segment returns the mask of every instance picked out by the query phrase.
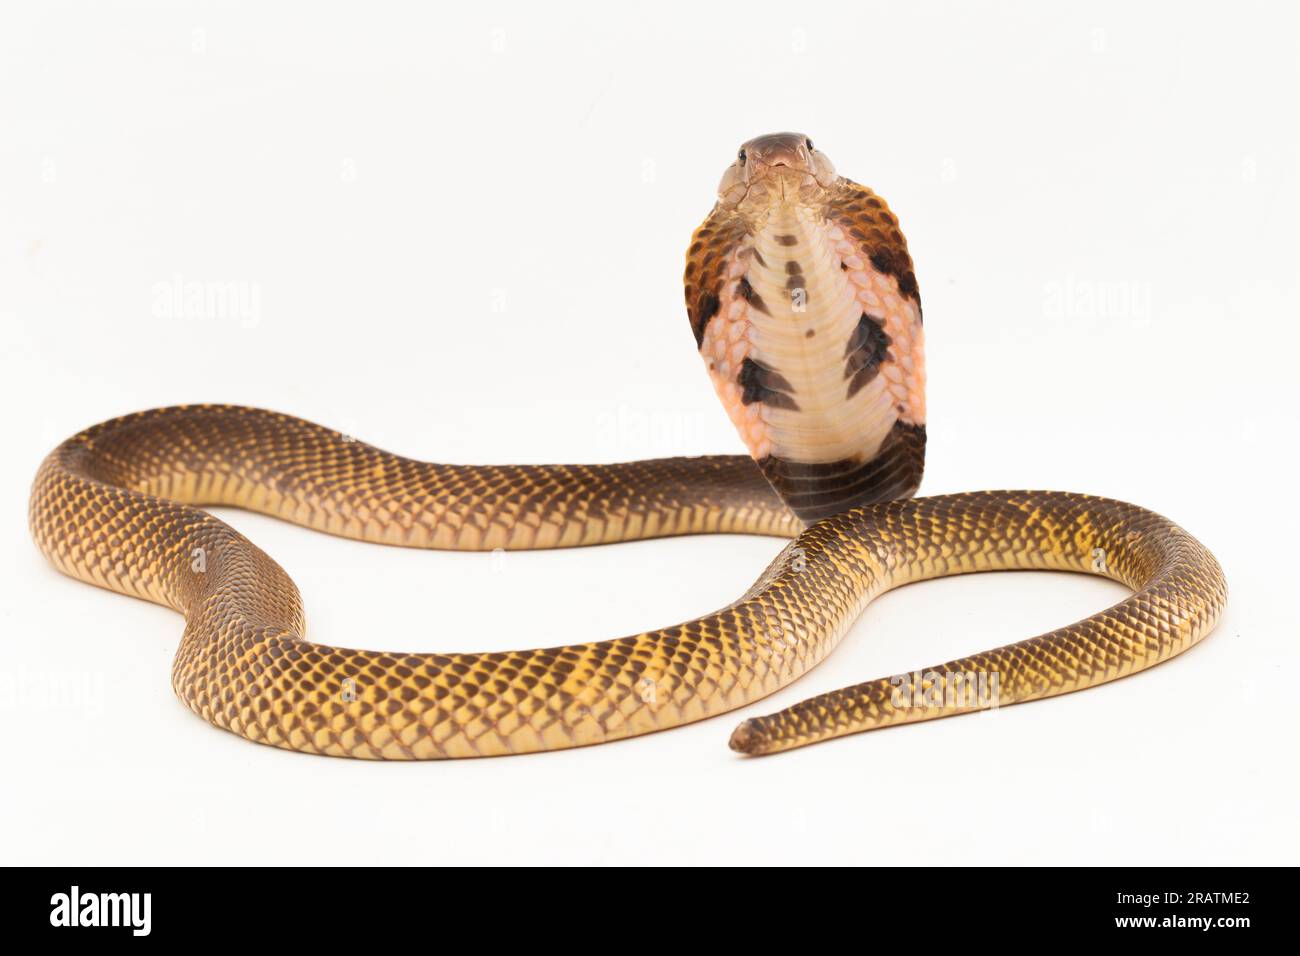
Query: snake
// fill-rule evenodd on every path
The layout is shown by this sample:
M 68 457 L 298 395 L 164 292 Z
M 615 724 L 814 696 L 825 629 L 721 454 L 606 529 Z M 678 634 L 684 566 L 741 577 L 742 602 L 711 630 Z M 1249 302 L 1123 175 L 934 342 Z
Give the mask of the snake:
M 170 676 L 178 699 L 209 723 L 258 743 L 306 753 L 374 759 L 430 759 L 521 754 L 603 743 L 683 725 L 749 705 L 796 681 L 832 651 L 875 596 L 910 583 L 957 574 L 1001 570 L 1051 570 L 1100 575 L 1127 586 L 1129 597 L 1081 621 L 989 651 L 828 692 L 736 726 L 730 748 L 754 757 L 866 731 L 1052 697 L 1128 676 L 1182 653 L 1213 630 L 1227 601 L 1224 573 L 1212 553 L 1178 525 L 1144 508 L 1108 498 L 1051 491 L 986 491 L 918 497 L 926 446 L 924 332 L 917 277 L 897 217 L 875 192 L 838 174 L 827 156 L 803 133 L 773 133 L 745 141 L 724 173 L 712 211 L 690 238 L 684 280 L 687 317 L 704 368 L 749 454 L 679 457 L 612 464 L 485 466 L 427 463 L 384 451 L 336 430 L 272 411 L 231 405 L 180 405 L 131 414 L 92 426 L 58 445 L 38 467 L 28 513 L 33 540 L 56 569 L 76 579 L 172 608 L 186 620 Z M 361 650 L 311 642 L 298 589 L 274 559 L 203 506 L 234 506 L 348 538 L 404 547 L 483 551 L 589 546 L 674 535 L 718 533 L 772 536 L 789 540 L 749 590 L 724 608 L 684 623 L 610 640 L 493 653 Z

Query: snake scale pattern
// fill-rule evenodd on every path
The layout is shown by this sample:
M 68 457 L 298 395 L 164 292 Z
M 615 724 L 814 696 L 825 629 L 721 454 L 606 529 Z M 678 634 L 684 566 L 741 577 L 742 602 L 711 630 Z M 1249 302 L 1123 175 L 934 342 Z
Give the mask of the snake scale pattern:
M 1006 569 L 1050 569 L 1105 575 L 1135 591 L 1127 600 L 1078 623 L 984 653 L 825 694 L 735 728 L 731 748 L 755 756 L 867 730 L 1054 696 L 1122 677 L 1179 654 L 1213 630 L 1227 598 L 1224 577 L 1214 557 L 1184 530 L 1156 514 L 1123 502 L 1060 492 L 1008 491 L 911 498 L 921 480 L 925 445 L 923 330 L 918 286 L 897 219 L 873 192 L 842 177 L 803 135 L 783 132 L 746 142 L 724 175 L 716 207 L 691 241 L 686 274 L 687 312 L 706 369 L 751 455 L 679 458 L 608 465 L 461 466 L 414 462 L 288 415 L 237 406 L 182 406 L 137 413 L 92 427 L 58 446 L 38 469 L 29 506 L 32 537 L 57 569 L 78 579 L 173 608 L 187 620 L 172 676 L 178 698 L 204 719 L 253 741 L 304 752 L 375 759 L 420 759 L 518 754 L 600 743 L 680 725 L 742 707 L 792 683 L 829 654 L 874 596 L 904 584 L 953 574 Z M 746 533 L 792 538 L 747 594 L 715 613 L 679 625 L 608 641 L 499 653 L 373 652 L 312 643 L 296 586 L 273 560 L 202 505 L 238 506 L 353 539 L 411 547 L 476 550 L 568 547 L 695 533 Z

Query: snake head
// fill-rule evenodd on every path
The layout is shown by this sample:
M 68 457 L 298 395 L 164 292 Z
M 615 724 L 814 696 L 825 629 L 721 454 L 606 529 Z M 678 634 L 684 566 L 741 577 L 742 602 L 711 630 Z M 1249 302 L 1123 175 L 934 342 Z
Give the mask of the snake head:
M 783 132 L 763 135 L 747 141 L 738 149 L 735 161 L 725 171 L 719 186 L 719 200 L 726 207 L 737 207 L 743 204 L 766 204 L 797 200 L 808 202 L 815 194 L 823 192 L 838 180 L 833 164 L 825 154 L 816 149 L 811 138 L 801 133 Z

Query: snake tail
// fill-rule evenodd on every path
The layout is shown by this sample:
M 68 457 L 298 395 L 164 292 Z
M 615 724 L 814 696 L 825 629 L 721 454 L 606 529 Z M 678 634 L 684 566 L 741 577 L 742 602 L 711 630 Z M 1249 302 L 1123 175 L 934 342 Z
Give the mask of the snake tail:
M 876 548 L 874 592 L 945 575 L 994 570 L 1062 570 L 1102 575 L 1134 589 L 1134 594 L 1112 607 L 1078 622 L 1026 640 L 901 675 L 874 680 L 813 697 L 774 714 L 745 720 L 732 734 L 731 749 L 751 755 L 769 754 L 860 732 L 1051 697 L 1101 684 L 1151 667 L 1192 647 L 1215 627 L 1226 601 L 1226 583 L 1220 566 L 1211 553 L 1186 531 L 1155 513 L 1121 502 L 1088 496 L 1038 492 L 991 492 L 927 498 L 884 506 L 827 520 L 847 536 L 861 536 L 863 548 Z

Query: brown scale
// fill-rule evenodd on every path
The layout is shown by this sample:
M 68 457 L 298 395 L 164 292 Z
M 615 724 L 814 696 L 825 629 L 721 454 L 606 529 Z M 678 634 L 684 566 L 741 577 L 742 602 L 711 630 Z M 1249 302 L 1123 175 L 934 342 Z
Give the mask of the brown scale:
M 845 346 L 845 377 L 848 382 L 846 397 L 851 397 L 878 375 L 882 364 L 886 360 L 891 342 L 884 330 L 882 322 L 864 312 L 854 333 Z
M 728 257 L 747 232 L 746 224 L 736 218 L 715 222 L 708 220 L 695 231 L 689 249 L 684 281 L 688 316 L 698 348 L 702 340 L 705 327 L 719 309 L 721 289 L 728 264 Z
M 831 191 L 827 213 L 829 218 L 845 225 L 847 234 L 865 249 L 874 267 L 879 271 L 896 279 L 901 295 L 915 302 L 919 311 L 921 307 L 920 295 L 912 260 L 896 217 L 888 208 L 884 201 L 868 188 L 843 178 L 840 184 Z

